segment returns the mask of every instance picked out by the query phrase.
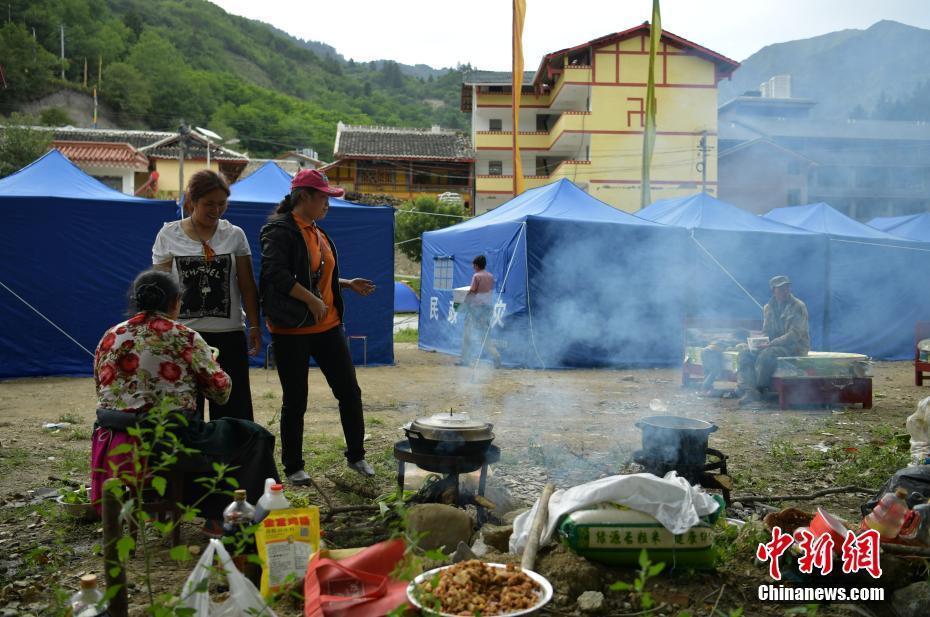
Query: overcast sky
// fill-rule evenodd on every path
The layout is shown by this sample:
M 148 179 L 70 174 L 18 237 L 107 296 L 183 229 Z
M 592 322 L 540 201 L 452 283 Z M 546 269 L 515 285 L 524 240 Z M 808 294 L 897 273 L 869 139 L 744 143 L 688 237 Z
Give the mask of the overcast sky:
M 402 0 L 391 2 L 383 0 L 211 0 L 229 12 L 271 24 L 299 38 L 319 41 L 333 46 L 342 56 L 360 61 L 389 59 L 408 64 L 427 64 L 437 69 L 468 62 L 478 69 L 510 70 L 510 0 Z M 848 28 L 863 29 L 884 18 L 930 29 L 930 0 L 661 0 L 663 28 L 734 59 L 741 61 L 768 44 L 806 38 Z M 524 37 L 525 67 L 534 70 L 544 54 L 631 27 L 650 19 L 652 0 L 528 0 Z

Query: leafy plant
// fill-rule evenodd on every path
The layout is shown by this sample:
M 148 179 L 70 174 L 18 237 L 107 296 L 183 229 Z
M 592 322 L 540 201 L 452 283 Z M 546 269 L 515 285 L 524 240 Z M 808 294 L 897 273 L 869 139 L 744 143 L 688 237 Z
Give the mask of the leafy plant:
M 420 263 L 422 254 L 422 248 L 419 240 L 424 232 L 440 229 L 462 222 L 465 218 L 466 213 L 463 205 L 439 202 L 435 197 L 422 196 L 410 201 L 404 202 L 398 209 L 396 213 L 395 234 L 395 241 L 402 253 L 415 262 Z
M 642 549 L 639 556 L 638 562 L 640 567 L 638 571 L 638 576 L 631 584 L 624 581 L 617 581 L 610 586 L 611 591 L 629 591 L 631 594 L 631 601 L 635 606 L 641 610 L 650 610 L 655 604 L 650 592 L 646 590 L 647 583 L 652 578 L 658 575 L 666 567 L 664 562 L 653 564 L 649 559 L 646 549 Z
M 58 491 L 62 497 L 61 502 L 68 504 L 90 504 L 90 498 L 88 492 L 87 487 L 82 485 L 82 486 L 75 490 L 68 488 L 63 488 Z

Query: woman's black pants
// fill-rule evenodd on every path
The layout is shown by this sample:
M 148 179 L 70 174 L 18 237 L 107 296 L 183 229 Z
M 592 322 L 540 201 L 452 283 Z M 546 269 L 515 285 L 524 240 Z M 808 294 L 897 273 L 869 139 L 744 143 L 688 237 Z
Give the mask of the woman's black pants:
M 225 417 L 253 421 L 253 409 L 249 377 L 248 343 L 243 329 L 229 332 L 199 332 L 207 344 L 219 350 L 218 362 L 221 368 L 229 375 L 232 387 L 229 399 L 226 404 L 218 404 L 211 400 L 209 404 L 210 420 L 214 421 Z M 203 395 L 198 395 L 197 402 L 198 419 L 204 419 L 205 401 Z
M 283 392 L 283 399 L 280 422 L 280 435 L 284 473 L 288 475 L 305 468 L 302 453 L 305 414 L 308 400 L 308 375 L 309 359 L 313 358 L 324 376 L 338 403 L 341 422 L 347 446 L 345 455 L 350 463 L 363 459 L 364 420 L 361 393 L 347 343 L 341 325 L 321 333 L 289 335 L 277 334 L 272 335 L 276 365 Z

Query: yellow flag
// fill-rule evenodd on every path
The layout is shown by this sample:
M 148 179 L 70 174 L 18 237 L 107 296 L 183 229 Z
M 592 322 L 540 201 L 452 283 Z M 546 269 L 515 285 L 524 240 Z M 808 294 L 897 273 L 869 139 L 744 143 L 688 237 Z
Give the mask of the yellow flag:
M 513 0 L 513 25 L 512 40 L 513 44 L 512 65 L 512 116 L 513 124 L 512 137 L 513 159 L 513 186 L 514 196 L 521 194 L 524 189 L 524 181 L 518 140 L 519 116 L 523 76 L 523 64 L 522 37 L 526 8 L 525 0 Z
M 653 0 L 652 19 L 650 29 L 649 56 L 646 97 L 642 163 L 642 182 L 641 207 L 645 207 L 651 204 L 650 185 L 650 169 L 656 136 L 656 109 L 655 86 L 655 66 L 662 33 L 661 26 L 659 0 Z

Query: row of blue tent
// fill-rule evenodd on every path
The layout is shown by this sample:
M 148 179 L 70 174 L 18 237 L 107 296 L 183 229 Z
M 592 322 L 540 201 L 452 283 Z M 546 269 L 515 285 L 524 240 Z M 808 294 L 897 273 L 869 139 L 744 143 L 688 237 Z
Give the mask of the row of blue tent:
M 162 224 L 178 217 L 175 202 L 130 197 L 108 187 L 81 171 L 55 149 L 16 173 L 0 180 L 0 265 L 0 378 L 48 375 L 79 375 L 92 373 L 92 353 L 106 328 L 126 317 L 129 284 L 139 272 L 151 266 L 151 247 Z M 323 225 L 338 247 L 342 275 L 372 278 L 379 290 L 369 298 L 347 293 L 345 327 L 352 340 L 354 359 L 372 364 L 393 364 L 393 208 L 362 206 L 334 199 Z M 245 231 L 251 247 L 256 275 L 260 264 L 259 230 L 275 206 L 290 189 L 290 176 L 270 162 L 233 186 L 226 217 Z M 260 365 L 265 351 L 252 363 Z
M 762 218 L 704 194 L 656 202 L 634 215 L 613 209 L 565 179 L 530 191 L 477 218 L 423 235 L 419 347 L 454 354 L 461 351 L 464 316 L 452 290 L 470 283 L 473 256 L 484 254 L 497 283 L 489 336 L 509 366 L 561 367 L 675 364 L 681 360 L 684 318 L 761 319 L 763 306 L 769 299 L 768 279 L 777 273 L 790 276 L 794 293 L 808 306 L 813 350 L 863 353 L 882 360 L 913 357 L 915 321 L 930 318 L 930 244 L 899 237 L 854 221 L 825 204 L 776 209 Z M 916 238 L 930 238 L 930 230 Z

